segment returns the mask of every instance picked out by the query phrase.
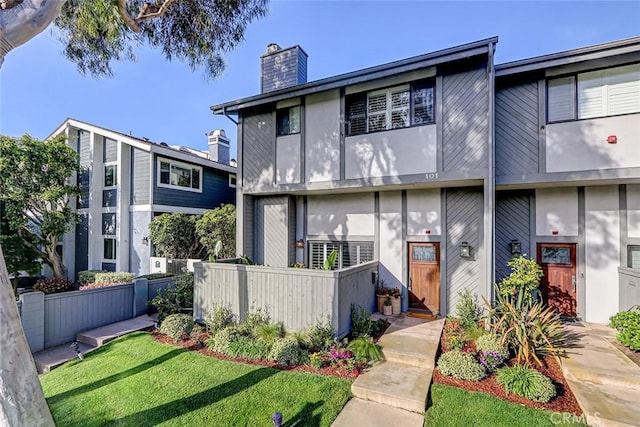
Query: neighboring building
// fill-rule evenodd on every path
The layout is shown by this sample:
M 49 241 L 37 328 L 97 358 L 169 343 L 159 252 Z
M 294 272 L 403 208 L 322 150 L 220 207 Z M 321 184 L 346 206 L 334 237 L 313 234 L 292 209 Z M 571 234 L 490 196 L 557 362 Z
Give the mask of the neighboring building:
M 79 152 L 81 169 L 76 178 L 82 193 L 74 203 L 81 220 L 73 232 L 67 233 L 63 240 L 63 257 L 71 278 L 77 277 L 77 272 L 90 269 L 101 269 L 111 271 L 129 271 L 138 275 L 150 272 L 151 245 L 148 239 L 148 226 L 154 217 L 163 213 L 180 212 L 190 214 L 201 214 L 206 210 L 218 207 L 222 204 L 235 203 L 236 168 L 229 165 L 229 140 L 222 129 L 208 134 L 209 153 L 182 146 L 169 146 L 165 143 L 154 143 L 144 138 L 138 138 L 73 119 L 67 119 L 51 136 L 66 133 L 69 145 Z
M 640 158 L 640 38 L 637 38 L 493 67 L 497 37 L 346 74 L 306 83 L 306 55 L 299 46 L 283 49 L 271 44 L 262 59 L 261 94 L 213 106 L 213 113 L 238 116 L 238 250 L 263 265 L 286 266 L 298 261 L 317 268 L 334 248 L 339 251 L 340 268 L 373 259 L 380 260 L 379 275 L 386 285 L 402 287 L 404 309 L 426 309 L 444 314 L 454 311 L 460 290 L 469 289 L 479 296 L 491 297 L 495 280 L 503 275 L 512 250 L 528 253 L 542 262 L 553 289 L 563 291 L 544 295 L 567 314 L 602 323 L 624 303 L 618 299 L 618 266 L 631 265 L 640 255 L 640 185 Z

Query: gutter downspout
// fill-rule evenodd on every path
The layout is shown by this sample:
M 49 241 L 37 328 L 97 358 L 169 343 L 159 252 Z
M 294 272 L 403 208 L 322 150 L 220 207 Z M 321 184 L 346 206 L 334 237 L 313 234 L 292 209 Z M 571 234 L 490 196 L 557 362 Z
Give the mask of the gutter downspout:
M 493 302 L 494 298 L 495 268 L 495 208 L 496 204 L 495 200 L 496 196 L 495 181 L 495 68 L 494 63 L 495 43 L 490 41 L 488 50 L 489 84 L 489 103 L 488 116 L 489 128 L 488 143 L 489 147 L 488 164 L 488 174 L 485 187 L 486 196 L 485 209 L 485 232 L 486 266 L 487 294 L 488 300 Z
M 223 107 L 222 114 L 231 121 L 237 126 L 238 126 L 239 122 L 232 117 L 227 113 L 226 107 Z M 215 115 L 215 112 L 214 113 Z

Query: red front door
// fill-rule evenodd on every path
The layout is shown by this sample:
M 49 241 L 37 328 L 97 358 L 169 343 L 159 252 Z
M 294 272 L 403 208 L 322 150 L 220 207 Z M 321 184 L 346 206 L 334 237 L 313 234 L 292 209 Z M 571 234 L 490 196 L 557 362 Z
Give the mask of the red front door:
M 542 268 L 544 275 L 541 281 L 540 288 L 544 301 L 549 305 L 554 307 L 561 313 L 565 315 L 575 317 L 576 315 L 576 244 L 546 243 L 539 243 L 537 246 L 537 259 Z

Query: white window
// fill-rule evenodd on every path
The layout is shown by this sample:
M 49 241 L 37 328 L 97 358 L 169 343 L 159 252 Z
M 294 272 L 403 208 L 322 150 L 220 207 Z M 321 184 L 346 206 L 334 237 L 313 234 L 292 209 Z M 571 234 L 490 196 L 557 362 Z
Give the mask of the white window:
M 235 174 L 230 174 L 229 177 L 229 187 L 234 188 L 236 188 L 237 182 L 237 178 Z
M 158 158 L 158 174 L 157 178 L 159 187 L 177 189 L 198 192 L 202 192 L 202 167 L 174 161 L 168 159 Z
M 345 268 L 374 260 L 373 259 L 373 242 L 310 242 L 310 246 L 309 260 L 310 268 L 321 268 L 329 255 L 334 250 L 338 250 L 338 257 L 335 266 L 336 269 Z
M 575 76 L 571 76 L 548 80 L 548 122 L 554 122 L 620 115 L 640 112 L 640 63 L 609 69 L 580 73 Z

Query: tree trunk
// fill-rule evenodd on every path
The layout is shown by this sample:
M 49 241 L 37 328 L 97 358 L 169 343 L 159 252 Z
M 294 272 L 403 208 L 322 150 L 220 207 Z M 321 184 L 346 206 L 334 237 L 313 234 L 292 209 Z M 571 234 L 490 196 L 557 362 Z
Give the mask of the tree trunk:
M 13 3 L 9 9 L 0 9 L 0 68 L 6 54 L 13 49 L 29 41 L 48 27 L 60 13 L 62 7 L 66 0 L 26 0 L 17 4 Z
M 52 269 L 55 278 L 66 279 L 67 277 L 67 270 L 60 255 L 56 251 L 57 246 L 58 242 L 57 237 L 52 238 L 48 238 L 49 242 L 45 250 L 46 250 L 48 261 Z
M 0 337 L 0 425 L 9 427 L 26 426 L 55 426 L 44 396 L 37 374 L 33 358 L 23 331 L 14 296 L 12 292 L 4 259 L 0 247 L 0 323 L 2 330 Z

